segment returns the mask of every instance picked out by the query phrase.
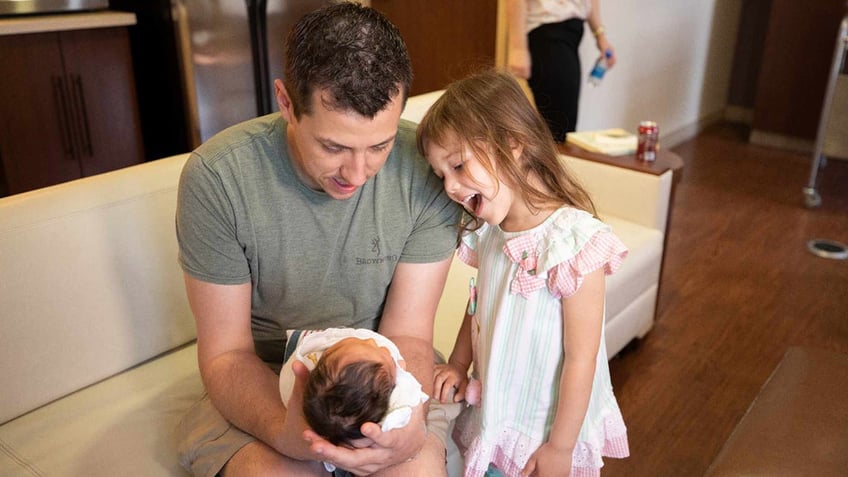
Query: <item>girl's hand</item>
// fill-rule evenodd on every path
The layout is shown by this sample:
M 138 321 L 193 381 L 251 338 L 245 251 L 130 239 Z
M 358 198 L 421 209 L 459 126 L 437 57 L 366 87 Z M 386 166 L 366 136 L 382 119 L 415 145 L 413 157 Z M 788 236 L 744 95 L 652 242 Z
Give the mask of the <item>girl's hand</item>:
M 434 384 L 433 397 L 437 399 L 442 403 L 461 402 L 465 397 L 465 393 L 468 382 L 466 371 L 449 364 L 436 365 L 434 371 Z
M 533 453 L 520 475 L 524 477 L 534 476 L 539 477 L 568 477 L 571 471 L 573 449 L 560 449 L 555 447 L 548 442 L 546 442 Z

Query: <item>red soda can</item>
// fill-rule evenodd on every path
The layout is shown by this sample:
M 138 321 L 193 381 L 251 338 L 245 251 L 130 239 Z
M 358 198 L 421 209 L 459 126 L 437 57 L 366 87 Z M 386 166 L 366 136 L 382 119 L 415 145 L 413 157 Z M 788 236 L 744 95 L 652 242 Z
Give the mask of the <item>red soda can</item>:
M 638 143 L 636 155 L 637 159 L 639 160 L 651 162 L 656 160 L 656 156 L 658 141 L 658 135 L 659 133 L 657 124 L 653 121 L 640 121 L 638 129 Z

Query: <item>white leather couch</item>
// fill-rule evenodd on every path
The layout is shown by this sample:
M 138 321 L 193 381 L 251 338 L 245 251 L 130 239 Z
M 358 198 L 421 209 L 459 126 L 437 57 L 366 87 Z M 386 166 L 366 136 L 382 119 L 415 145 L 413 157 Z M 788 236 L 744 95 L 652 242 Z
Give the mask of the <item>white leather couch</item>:
M 194 326 L 184 293 L 174 233 L 174 213 L 178 175 L 188 155 L 181 155 L 0 199 L 0 384 L 0 476 L 185 476 L 177 461 L 172 432 L 184 411 L 201 396 L 202 388 L 197 369 Z M 617 275 L 608 280 L 606 337 L 611 356 L 630 340 L 647 332 L 652 326 L 671 183 L 671 171 L 661 175 L 646 174 L 574 158 L 564 158 L 590 189 L 601 212 L 632 251 Z M 467 297 L 467 279 L 472 271 L 455 260 L 437 316 L 436 346 L 449 355 Z M 406 116 L 417 119 L 435 95 L 411 98 Z

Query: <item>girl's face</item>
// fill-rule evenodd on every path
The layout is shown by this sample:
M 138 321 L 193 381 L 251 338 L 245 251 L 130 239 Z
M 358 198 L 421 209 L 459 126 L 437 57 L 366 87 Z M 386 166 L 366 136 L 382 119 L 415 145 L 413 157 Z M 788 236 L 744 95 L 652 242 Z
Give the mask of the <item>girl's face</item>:
M 426 157 L 437 176 L 443 181 L 445 190 L 451 199 L 460 204 L 470 213 L 484 220 L 491 225 L 499 225 L 505 230 L 512 230 L 511 225 L 525 207 L 518 194 L 504 182 L 500 182 L 487 171 L 476 157 L 470 147 L 458 139 L 454 133 L 450 132 L 445 135 L 442 146 L 431 141 L 425 143 Z M 489 156 L 496 174 L 495 160 Z M 520 156 L 520 149 L 513 153 Z

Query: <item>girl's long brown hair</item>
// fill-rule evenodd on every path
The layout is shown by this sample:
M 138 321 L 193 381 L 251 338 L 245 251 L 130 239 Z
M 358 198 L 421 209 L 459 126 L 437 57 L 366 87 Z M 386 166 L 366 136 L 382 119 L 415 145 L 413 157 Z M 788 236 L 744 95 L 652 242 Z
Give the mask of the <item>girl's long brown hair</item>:
M 499 69 L 487 69 L 450 84 L 443 95 L 436 101 L 422 119 L 417 131 L 418 150 L 425 156 L 427 143 L 431 142 L 443 146 L 447 135 L 452 134 L 471 149 L 479 162 L 498 183 L 503 182 L 517 191 L 533 209 L 567 204 L 596 215 L 594 204 L 586 191 L 567 170 L 560 157 L 548 127 L 512 75 Z M 477 229 L 483 223 L 476 218 L 463 221 L 462 230 Z M 524 147 L 521 156 L 516 160 L 511 152 L 516 144 Z M 535 177 L 543 186 L 538 188 L 531 179 Z M 490 157 L 496 162 L 497 176 Z

